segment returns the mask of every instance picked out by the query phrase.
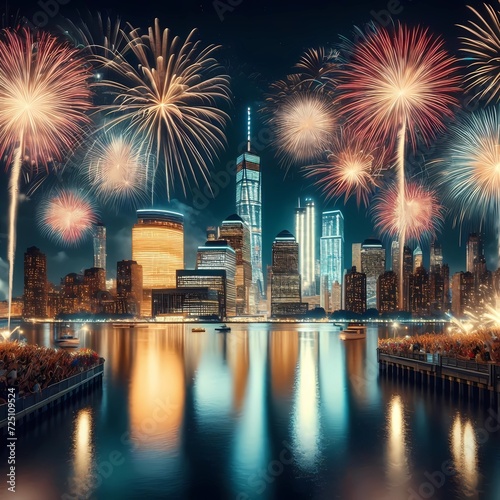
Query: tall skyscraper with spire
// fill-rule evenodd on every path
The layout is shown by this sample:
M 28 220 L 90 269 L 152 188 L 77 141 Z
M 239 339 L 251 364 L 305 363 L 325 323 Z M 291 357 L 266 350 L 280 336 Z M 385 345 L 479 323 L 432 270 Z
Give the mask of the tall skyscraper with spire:
M 94 268 L 103 268 L 106 272 L 106 228 L 103 223 L 98 223 L 94 226 L 93 235 L 94 263 Z
M 314 201 L 307 197 L 305 201 L 305 206 L 300 207 L 300 198 L 299 205 L 295 211 L 295 225 L 297 241 L 299 245 L 299 261 L 302 284 L 302 292 L 303 296 L 312 296 L 316 295 L 316 218 Z
M 237 158 L 236 175 L 236 212 L 248 225 L 250 230 L 251 246 L 252 283 L 256 285 L 261 296 L 265 296 L 264 282 L 262 268 L 262 205 L 261 182 L 260 157 L 251 150 L 251 111 L 249 107 L 247 110 L 247 150 Z

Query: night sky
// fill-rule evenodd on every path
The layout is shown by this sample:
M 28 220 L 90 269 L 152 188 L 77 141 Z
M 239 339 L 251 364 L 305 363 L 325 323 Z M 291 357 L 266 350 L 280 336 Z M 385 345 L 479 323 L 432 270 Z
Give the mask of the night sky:
M 412 25 L 420 24 L 445 37 L 447 49 L 458 55 L 458 37 L 462 32 L 455 24 L 465 22 L 471 17 L 464 3 L 454 1 L 380 0 L 365 1 L 347 0 L 298 2 L 261 0 L 221 0 L 220 4 L 235 5 L 221 14 L 222 20 L 211 1 L 129 1 L 95 0 L 83 2 L 71 0 L 60 6 L 60 13 L 49 21 L 48 28 L 55 30 L 63 17 L 76 18 L 77 9 L 116 13 L 136 27 L 147 28 L 156 16 L 160 19 L 162 28 L 168 27 L 184 38 L 192 28 L 198 28 L 200 37 L 204 44 L 222 44 L 218 57 L 232 79 L 234 104 L 230 112 L 232 120 L 227 129 L 228 147 L 212 170 L 213 174 L 225 170 L 227 163 L 235 159 L 246 132 L 246 105 L 258 110 L 269 83 L 288 74 L 305 49 L 318 46 L 335 47 L 340 35 L 349 36 L 353 26 L 372 21 L 385 24 L 389 8 L 393 12 L 392 19 Z M 260 151 L 263 176 L 263 269 L 270 262 L 272 240 L 283 228 L 294 232 L 294 210 L 298 197 L 312 196 L 319 210 L 338 208 L 343 211 L 345 218 L 345 267 L 351 265 L 351 244 L 375 235 L 370 216 L 363 207 L 358 209 L 353 199 L 345 207 L 342 200 L 326 204 L 321 194 L 298 170 L 285 171 L 279 166 L 272 149 L 268 147 Z M 22 294 L 23 254 L 28 246 L 37 245 L 48 257 L 49 279 L 57 284 L 66 273 L 79 271 L 92 266 L 92 243 L 90 239 L 77 248 L 65 247 L 53 243 L 40 235 L 35 223 L 37 207 L 44 190 L 44 185 L 20 204 L 14 296 Z M 155 208 L 172 208 L 185 213 L 186 241 L 186 267 L 193 267 L 197 246 L 205 242 L 205 226 L 220 224 L 221 220 L 235 211 L 235 181 L 233 176 L 229 185 L 220 189 L 214 199 L 193 201 L 193 191 L 184 196 L 181 189 L 176 190 L 174 198 L 169 204 L 161 189 L 156 190 Z M 116 275 L 116 261 L 131 258 L 131 227 L 135 220 L 134 208 L 115 212 L 102 206 L 99 213 L 108 230 L 108 278 Z M 465 268 L 465 249 L 458 229 L 452 229 L 452 221 L 449 217 L 438 240 L 443 244 L 444 258 L 454 272 Z M 4 214 L 0 219 L 0 299 L 5 297 L 7 230 L 7 218 Z M 486 254 L 490 268 L 496 268 L 496 255 L 492 231 L 486 228 Z M 7 214 L 7 174 L 3 171 L 0 175 L 0 213 Z M 19 11 L 30 20 L 40 7 L 34 0 Z M 418 170 L 430 159 L 425 153 L 412 161 L 413 169 Z M 253 135 L 257 136 L 263 127 L 254 112 Z M 463 229 L 462 240 L 475 227 L 471 225 Z M 424 263 L 428 264 L 428 248 L 424 246 Z M 470 5 L 480 8 L 483 2 L 469 1 Z

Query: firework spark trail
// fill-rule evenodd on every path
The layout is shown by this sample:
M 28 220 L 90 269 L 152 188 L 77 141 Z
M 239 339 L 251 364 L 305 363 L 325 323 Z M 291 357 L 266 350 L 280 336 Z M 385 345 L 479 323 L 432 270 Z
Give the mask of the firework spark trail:
M 124 56 L 117 54 L 111 61 L 103 61 L 109 71 L 115 72 L 122 81 L 105 80 L 101 84 L 109 89 L 114 96 L 114 103 L 107 108 L 110 117 L 107 128 L 124 125 L 129 133 L 144 138 L 146 151 L 155 155 L 156 168 L 161 159 L 165 164 L 167 196 L 170 197 L 171 186 L 176 173 L 185 192 L 185 181 L 189 173 L 197 183 L 197 172 L 208 185 L 208 165 L 218 158 L 218 153 L 225 145 L 224 128 L 229 116 L 220 108 L 230 102 L 229 77 L 221 73 L 221 68 L 212 55 L 219 48 L 213 44 L 199 51 L 200 41 L 194 41 L 195 31 L 191 32 L 184 43 L 177 37 L 172 38 L 169 29 L 161 30 L 157 18 L 153 27 L 149 28 L 147 35 L 141 36 L 134 30 L 126 36 L 127 42 Z M 135 57 L 137 64 L 131 64 L 125 57 Z
M 90 107 L 90 92 L 87 81 L 88 71 L 77 50 L 59 42 L 51 34 L 43 33 L 35 36 L 27 29 L 3 30 L 0 36 L 0 157 L 12 171 L 10 182 L 9 228 L 8 256 L 9 262 L 8 329 L 10 325 L 14 266 L 16 243 L 16 229 L 17 209 L 21 171 L 25 161 L 35 168 L 55 159 L 60 159 L 64 151 L 70 148 L 82 133 L 83 126 L 90 122 L 85 113 Z
M 470 73 L 465 79 L 467 89 L 476 92 L 472 98 L 488 98 L 487 103 L 500 100 L 500 12 L 490 5 L 484 4 L 487 13 L 485 17 L 477 10 L 471 6 L 467 7 L 474 13 L 476 20 L 468 22 L 468 25 L 457 25 L 467 31 L 467 36 L 461 37 L 462 45 L 461 51 L 466 54 L 465 61 L 469 62 Z
M 392 32 L 382 27 L 368 35 L 358 44 L 353 46 L 353 55 L 340 72 L 342 80 L 337 88 L 341 93 L 340 101 L 344 106 L 348 119 L 353 123 L 357 133 L 376 141 L 397 143 L 398 161 L 398 179 L 400 211 L 406 206 L 405 171 L 405 152 L 407 139 L 415 148 L 419 134 L 425 143 L 429 143 L 436 133 L 444 130 L 444 119 L 452 117 L 452 108 L 459 104 L 454 94 L 459 91 L 459 77 L 456 73 L 456 60 L 443 49 L 443 41 L 430 35 L 428 31 L 419 27 L 411 29 L 399 24 Z M 406 235 L 404 225 L 399 235 L 400 253 L 400 291 L 403 278 L 402 268 Z M 400 308 L 402 308 L 403 294 L 400 294 Z

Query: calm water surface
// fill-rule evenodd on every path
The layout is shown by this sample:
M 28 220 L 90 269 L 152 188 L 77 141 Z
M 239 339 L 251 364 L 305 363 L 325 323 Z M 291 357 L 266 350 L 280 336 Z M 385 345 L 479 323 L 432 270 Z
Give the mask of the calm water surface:
M 90 331 L 82 334 L 82 345 L 93 348 L 106 359 L 103 386 L 60 411 L 18 430 L 17 453 L 17 493 L 13 498 L 25 500 L 82 499 L 289 499 L 404 500 L 437 499 L 500 499 L 500 429 L 495 408 L 464 402 L 379 376 L 376 360 L 377 337 L 393 334 L 381 327 L 369 327 L 366 341 L 340 342 L 337 328 L 322 324 L 282 325 L 278 324 L 233 325 L 231 334 L 218 334 L 208 324 L 206 333 L 194 333 L 185 325 L 154 326 L 120 330 L 109 325 L 90 325 Z M 54 346 L 54 326 L 48 325 L 23 326 L 28 342 Z M 0 485 L 0 497 L 9 499 L 5 484 Z M 0 460 L 7 462 L 4 448 Z

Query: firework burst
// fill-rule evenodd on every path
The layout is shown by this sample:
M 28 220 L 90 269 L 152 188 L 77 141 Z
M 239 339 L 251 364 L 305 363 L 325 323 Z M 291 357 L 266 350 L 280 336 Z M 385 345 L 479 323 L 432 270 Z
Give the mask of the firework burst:
M 368 207 L 369 198 L 376 188 L 380 186 L 380 177 L 382 169 L 387 168 L 389 159 L 384 148 L 373 146 L 348 133 L 342 133 L 335 139 L 332 151 L 328 152 L 326 163 L 306 167 L 306 176 L 316 178 L 315 184 L 320 187 L 328 200 L 345 196 L 345 203 L 350 197 L 355 195 L 358 207 L 362 201 Z
M 128 202 L 139 202 L 147 197 L 150 174 L 150 158 L 143 150 L 141 141 L 128 136 L 112 132 L 106 132 L 93 143 L 83 163 L 85 175 L 98 197 L 118 208 Z
M 89 110 L 91 103 L 88 82 L 88 66 L 80 56 L 79 51 L 66 44 L 62 44 L 54 37 L 46 33 L 41 33 L 35 36 L 27 29 L 4 30 L 0 37 L 0 156 L 7 166 L 12 166 L 10 181 L 9 235 L 8 251 L 9 269 L 9 326 L 10 318 L 15 248 L 15 231 L 21 167 L 26 158 L 34 167 L 62 157 L 66 149 L 70 149 L 83 132 L 83 127 L 90 122 L 85 113 Z
M 200 42 L 194 41 L 195 31 L 191 32 L 184 43 L 177 37 L 172 37 L 170 31 L 161 29 L 156 19 L 154 27 L 150 28 L 147 35 L 141 37 L 135 29 L 128 35 L 125 56 L 117 55 L 110 61 L 106 62 L 108 68 L 117 73 L 119 81 L 105 81 L 101 84 L 110 89 L 116 99 L 109 109 L 110 121 L 107 126 L 124 125 L 133 136 L 143 138 L 146 153 L 153 153 L 157 163 L 161 160 L 165 162 L 167 193 L 168 197 L 175 175 L 179 178 L 185 192 L 185 179 L 190 175 L 196 180 L 198 172 L 207 183 L 208 164 L 214 161 L 225 143 L 224 129 L 228 116 L 220 107 L 230 101 L 229 77 L 223 74 L 213 55 L 218 47 L 211 45 L 200 51 Z M 137 64 L 130 64 L 124 56 L 136 58 Z
M 98 219 L 93 202 L 85 195 L 75 190 L 66 190 L 59 190 L 52 194 L 42 201 L 39 212 L 38 224 L 41 231 L 44 235 L 61 244 L 70 246 L 78 244 L 91 233 L 94 224 L 98 223 Z
M 458 25 L 467 32 L 467 36 L 461 37 L 462 45 L 461 49 L 466 55 L 465 59 L 469 64 L 470 73 L 465 80 L 467 89 L 475 92 L 474 98 L 487 98 L 487 102 L 498 101 L 500 97 L 500 12 L 490 5 L 485 4 L 486 13 L 485 17 L 473 7 L 468 6 L 475 16 L 475 21 L 469 21 L 467 25 Z
M 438 198 L 435 192 L 418 183 L 410 182 L 405 185 L 406 192 L 402 198 L 398 186 L 394 184 L 383 190 L 376 196 L 373 207 L 375 227 L 383 234 L 393 237 L 403 234 L 407 240 L 415 239 L 419 241 L 427 237 L 435 236 L 444 219 L 444 209 L 439 203 Z

